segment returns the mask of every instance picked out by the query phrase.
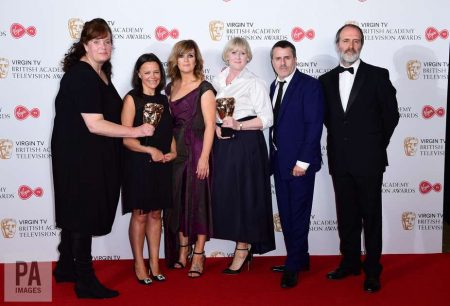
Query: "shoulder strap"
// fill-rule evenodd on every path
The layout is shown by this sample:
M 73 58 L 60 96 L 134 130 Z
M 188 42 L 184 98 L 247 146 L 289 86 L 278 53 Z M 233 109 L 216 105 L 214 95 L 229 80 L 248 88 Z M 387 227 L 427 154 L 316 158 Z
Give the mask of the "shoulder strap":
M 199 97 L 201 97 L 206 91 L 211 90 L 213 91 L 214 95 L 216 95 L 216 92 L 212 84 L 207 81 L 202 81 L 201 85 L 200 83 Z

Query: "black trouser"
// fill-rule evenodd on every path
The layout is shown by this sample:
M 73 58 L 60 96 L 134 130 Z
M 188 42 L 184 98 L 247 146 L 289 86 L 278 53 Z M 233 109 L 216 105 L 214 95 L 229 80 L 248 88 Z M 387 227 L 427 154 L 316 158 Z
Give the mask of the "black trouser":
M 383 174 L 363 177 L 347 174 L 341 176 L 333 175 L 332 177 L 335 191 L 339 238 L 340 236 L 340 250 L 343 256 L 341 263 L 341 268 L 354 270 L 360 269 L 361 265 L 360 257 L 361 253 L 361 231 L 364 230 L 364 241 L 366 252 L 366 257 L 363 266 L 365 273 L 370 276 L 379 276 L 382 269 L 380 262 L 382 247 L 382 186 Z

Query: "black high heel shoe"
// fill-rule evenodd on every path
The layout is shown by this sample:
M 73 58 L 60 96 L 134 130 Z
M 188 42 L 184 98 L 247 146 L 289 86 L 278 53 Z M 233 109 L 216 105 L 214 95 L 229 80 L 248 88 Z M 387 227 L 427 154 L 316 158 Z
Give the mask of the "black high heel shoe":
M 135 276 L 138 283 L 142 285 L 150 285 L 152 283 L 152 279 L 148 277 L 146 277 L 143 279 L 139 279 L 136 273 L 136 269 L 134 267 Z
M 251 249 L 245 248 L 247 249 L 242 249 L 236 248 L 235 251 L 246 251 L 248 252 L 242 264 L 237 270 L 233 270 L 229 267 L 224 270 L 223 271 L 222 273 L 230 275 L 235 275 L 240 273 L 246 262 L 247 264 L 248 272 L 250 269 L 250 264 L 252 260 L 253 254 Z
M 149 269 L 149 274 L 152 279 L 158 282 L 162 282 L 166 280 L 166 277 L 162 274 L 160 274 L 154 275 L 152 272 L 151 266 Z
M 179 245 L 179 247 L 180 249 L 186 247 L 188 248 L 188 252 L 186 258 L 186 264 L 188 261 L 192 256 L 192 250 L 190 245 L 188 244 L 186 245 Z M 187 266 L 186 265 L 179 261 L 177 261 L 173 264 L 173 268 L 176 269 L 183 269 Z
M 197 270 L 194 270 L 192 266 L 191 267 L 190 271 L 188 273 L 188 277 L 193 278 L 197 278 L 201 276 L 202 276 L 203 273 L 206 260 L 205 251 L 199 252 L 195 252 L 194 250 L 193 255 L 193 256 L 197 255 L 201 255 L 202 257 L 202 264 L 201 271 Z

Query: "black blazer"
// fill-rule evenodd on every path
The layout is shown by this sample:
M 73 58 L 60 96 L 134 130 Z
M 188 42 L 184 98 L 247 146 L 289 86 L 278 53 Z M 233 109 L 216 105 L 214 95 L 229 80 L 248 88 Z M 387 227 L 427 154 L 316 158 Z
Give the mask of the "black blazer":
M 386 150 L 399 119 L 398 105 L 396 98 L 396 91 L 389 79 L 389 73 L 386 69 L 367 64 L 361 61 L 351 91 L 346 111 L 343 110 L 339 92 L 339 75 L 337 67 L 318 78 L 324 87 L 325 101 L 325 125 L 327 129 L 327 149 L 330 175 L 338 175 L 348 173 L 358 176 L 369 176 L 383 173 L 388 163 Z

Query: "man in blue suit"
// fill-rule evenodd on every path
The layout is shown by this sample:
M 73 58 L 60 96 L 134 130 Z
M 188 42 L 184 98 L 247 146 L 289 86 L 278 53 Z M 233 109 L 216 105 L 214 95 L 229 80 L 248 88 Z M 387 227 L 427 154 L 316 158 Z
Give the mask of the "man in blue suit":
M 320 82 L 314 78 L 300 72 L 296 67 L 297 62 L 295 46 L 290 42 L 283 40 L 278 42 L 272 47 L 271 54 L 272 65 L 277 77 L 270 87 L 270 94 L 274 108 L 274 124 L 270 137 L 271 166 L 274 175 L 277 203 L 287 251 L 287 257 L 284 265 L 272 267 L 273 271 L 283 272 L 280 286 L 287 289 L 297 285 L 299 271 L 309 270 L 308 236 L 316 173 L 321 167 L 321 154 L 320 141 L 323 127 L 324 115 L 324 105 L 322 88 Z

